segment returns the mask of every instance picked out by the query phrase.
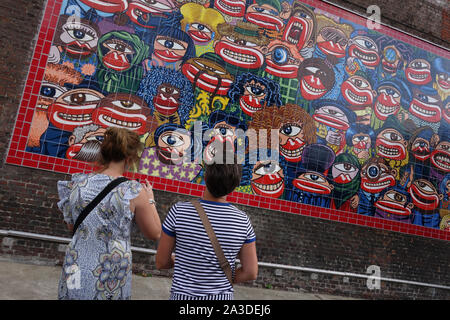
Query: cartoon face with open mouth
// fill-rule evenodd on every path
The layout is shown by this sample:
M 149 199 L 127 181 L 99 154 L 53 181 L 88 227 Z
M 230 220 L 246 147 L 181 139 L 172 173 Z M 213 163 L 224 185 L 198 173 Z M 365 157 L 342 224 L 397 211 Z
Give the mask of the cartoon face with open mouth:
M 376 140 L 376 146 L 377 154 L 382 157 L 393 160 L 404 160 L 407 155 L 406 148 L 408 143 L 407 142 L 399 131 L 395 129 L 391 128 L 387 128 L 379 133 Z
M 184 41 L 169 37 L 165 36 L 157 36 L 154 42 L 154 47 L 153 54 L 161 60 L 169 63 L 173 63 L 183 59 L 183 58 L 187 51 L 188 43 Z
M 335 75 L 333 70 L 323 59 L 317 58 L 310 58 L 303 61 L 299 68 L 298 73 L 298 78 L 300 82 L 300 89 L 302 97 L 307 100 L 315 100 L 320 98 L 324 96 L 334 86 L 335 80 Z
M 103 46 L 107 51 L 102 60 L 103 64 L 108 68 L 112 69 L 116 71 L 125 71 L 132 67 L 131 61 L 135 52 L 132 46 L 125 41 L 117 38 L 111 38 L 104 41 Z
M 306 144 L 304 134 L 303 128 L 301 123 L 286 123 L 281 126 L 279 133 L 280 143 L 280 154 L 289 162 L 297 162 L 301 161 L 302 152 L 305 145 Z
M 305 6 L 298 2 L 294 2 L 293 8 L 291 16 L 286 24 L 282 37 L 282 40 L 290 43 L 296 46 L 299 51 L 305 47 L 312 47 L 315 41 L 315 28 L 316 20 L 314 12 Z
M 139 17 L 144 21 L 149 21 L 151 17 L 167 17 L 167 13 L 172 12 L 176 7 L 174 3 L 170 0 L 130 0 L 126 13 L 132 22 L 144 27 L 150 27 L 149 25 L 141 23 Z
M 440 201 L 443 197 L 443 195 L 438 193 L 436 189 L 431 182 L 424 179 L 418 179 L 413 182 L 408 190 L 411 196 L 414 205 L 419 208 L 428 211 L 435 210 L 439 205 Z
M 378 94 L 374 106 L 374 112 L 377 118 L 383 121 L 387 120 L 387 117 L 391 115 L 396 115 L 400 111 L 401 105 L 401 93 L 397 89 L 392 86 L 383 86 L 383 85 L 378 88 L 377 92 Z
M 128 6 L 128 0 L 79 0 L 83 3 L 97 10 L 108 13 L 113 13 L 122 12 L 126 10 Z
M 267 3 L 263 4 L 254 3 L 248 6 L 245 17 L 248 22 L 253 23 L 265 29 L 271 30 L 275 30 L 280 31 L 282 28 L 284 23 L 282 18 L 280 18 L 280 12 L 276 8 L 271 5 Z
M 49 121 L 58 128 L 67 131 L 72 131 L 77 127 L 92 124 L 92 113 L 100 101 L 104 96 L 100 93 L 96 91 L 88 89 L 75 89 L 66 92 L 57 98 L 54 103 L 50 105 L 48 109 Z
M 214 0 L 214 8 L 226 15 L 237 18 L 242 17 L 246 14 L 245 13 L 246 2 L 242 0 Z
M 288 42 L 284 41 L 277 40 L 273 40 L 269 45 L 268 50 L 266 57 L 266 72 L 272 75 L 282 78 L 296 78 L 298 73 L 299 66 L 303 59 L 295 46 Z
M 255 165 L 253 169 L 251 183 L 251 187 L 254 193 L 263 196 L 274 198 L 279 198 L 283 193 L 285 187 L 284 180 L 284 174 L 282 169 L 276 161 L 258 161 Z
M 183 64 L 181 71 L 194 86 L 211 93 L 215 93 L 219 95 L 226 95 L 232 84 L 234 79 L 232 75 L 221 65 L 211 60 L 204 58 L 192 58 Z
M 244 85 L 245 90 L 243 94 L 239 100 L 239 104 L 243 112 L 250 116 L 255 112 L 262 109 L 264 100 L 267 94 L 266 87 L 262 84 L 254 80 L 252 80 Z
M 431 70 L 431 66 L 429 62 L 424 59 L 415 59 L 409 63 L 405 71 L 406 79 L 411 83 L 415 85 L 423 85 L 427 84 L 432 81 Z
M 161 162 L 165 164 L 172 165 L 176 165 L 181 164 L 183 160 L 186 153 L 189 148 L 191 143 L 191 139 L 189 134 L 186 130 L 184 133 L 180 129 L 173 131 L 166 131 L 160 135 L 158 139 L 156 148 L 158 157 Z
M 364 78 L 359 76 L 352 76 L 343 83 L 341 87 L 341 92 L 346 101 L 352 105 L 362 106 L 363 105 L 372 105 L 376 92 L 372 88 L 371 84 Z
M 395 169 L 391 169 L 380 159 L 372 158 L 361 168 L 361 189 L 369 193 L 379 193 L 385 189 L 385 188 L 394 186 L 396 183 L 395 177 L 397 172 Z
M 58 30 L 61 32 L 58 38 L 55 39 L 55 44 L 60 45 L 68 56 L 74 58 L 87 58 L 96 52 L 99 38 L 99 33 L 98 26 L 89 20 L 82 18 L 73 19 L 72 17 L 62 16 L 59 23 Z
M 447 93 L 449 93 L 450 91 L 450 74 L 446 73 L 438 73 L 436 76 L 436 83 L 439 89 Z
M 264 56 L 267 52 L 268 38 L 262 35 L 260 37 L 257 29 L 254 25 L 246 23 L 240 23 L 236 28 L 225 23 L 219 25 L 218 29 L 221 36 L 220 41 L 215 43 L 215 53 L 222 57 L 225 62 L 240 68 L 251 69 L 259 69 L 264 64 L 265 60 Z M 245 32 L 245 29 L 252 33 L 252 35 L 242 34 L 239 32 Z
M 173 114 L 177 111 L 180 104 L 180 90 L 168 83 L 164 83 L 159 86 L 157 90 L 157 94 L 153 98 L 153 104 L 158 112 L 164 115 L 168 116 Z
M 343 31 L 333 27 L 325 27 L 320 30 L 317 39 L 317 45 L 320 50 L 325 54 L 334 56 L 338 58 L 343 58 L 346 54 L 346 50 L 348 43 L 348 39 Z
M 331 168 L 333 181 L 338 184 L 345 184 L 349 183 L 355 179 L 355 178 L 359 173 L 359 169 L 355 166 L 352 164 L 348 162 L 338 162 L 333 164 Z
M 97 109 L 96 108 L 92 114 L 92 118 L 95 124 L 97 124 L 105 128 L 110 127 L 119 127 L 134 131 L 140 135 L 147 133 L 151 126 L 151 112 L 144 100 L 134 95 L 122 93 L 111 93 L 103 99 L 100 102 Z
M 433 123 L 439 122 L 441 120 L 442 110 L 442 101 L 440 97 L 437 93 L 433 94 L 424 92 L 419 88 L 413 88 L 413 99 L 409 107 L 409 112 L 413 115 L 422 120 Z
M 450 172 L 450 142 L 445 141 L 441 141 L 436 147 L 431 156 L 431 164 L 437 169 L 442 172 L 446 173 Z
M 407 197 L 403 194 L 393 189 L 386 191 L 381 200 L 379 200 L 374 204 L 376 208 L 383 212 L 399 216 L 408 216 L 412 214 L 411 210 L 414 205 L 407 202 Z
M 349 40 L 349 45 L 348 52 L 350 57 L 358 58 L 367 68 L 372 69 L 376 67 L 380 62 L 380 57 L 378 52 L 378 48 L 376 44 L 373 40 L 368 37 L 362 36 L 357 36 Z

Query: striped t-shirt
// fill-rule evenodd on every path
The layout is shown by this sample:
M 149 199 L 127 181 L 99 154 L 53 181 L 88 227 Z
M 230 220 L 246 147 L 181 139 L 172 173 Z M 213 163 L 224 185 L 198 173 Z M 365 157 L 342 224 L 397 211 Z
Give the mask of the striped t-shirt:
M 163 231 L 170 236 L 175 237 L 175 262 L 171 293 L 171 298 L 195 298 L 202 299 L 216 297 L 224 297 L 233 298 L 233 289 L 220 265 L 210 240 L 195 208 L 190 202 L 177 202 L 170 210 L 162 226 Z M 236 257 L 244 244 L 255 241 L 255 233 L 250 221 L 246 214 L 230 204 L 200 200 L 223 251 L 225 256 L 229 262 L 234 276 Z

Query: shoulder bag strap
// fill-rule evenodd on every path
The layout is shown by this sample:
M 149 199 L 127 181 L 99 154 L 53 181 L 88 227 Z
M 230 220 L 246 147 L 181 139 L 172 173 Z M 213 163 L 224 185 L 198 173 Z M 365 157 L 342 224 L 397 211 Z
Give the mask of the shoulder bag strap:
M 119 177 L 112 181 L 93 199 L 82 211 L 78 217 L 74 225 L 72 235 L 73 236 L 81 223 L 82 223 L 87 216 L 98 204 L 108 193 L 121 183 L 128 180 L 127 178 L 123 177 Z
M 217 257 L 220 265 L 228 279 L 231 285 L 233 284 L 232 277 L 232 272 L 231 267 L 227 259 L 224 254 L 219 242 L 218 241 L 213 229 L 207 216 L 200 202 L 196 199 L 191 201 L 198 213 L 200 217 L 211 242 Z

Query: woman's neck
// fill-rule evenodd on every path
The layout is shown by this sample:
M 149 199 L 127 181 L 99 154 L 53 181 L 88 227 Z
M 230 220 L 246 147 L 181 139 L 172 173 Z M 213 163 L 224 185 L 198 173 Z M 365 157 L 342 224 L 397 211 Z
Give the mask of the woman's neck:
M 206 187 L 202 197 L 203 200 L 217 202 L 223 203 L 227 203 L 226 198 L 226 196 L 221 197 L 217 198 L 212 195 L 208 190 Z
M 104 174 L 109 176 L 116 177 L 122 176 L 125 171 L 125 161 L 118 162 L 114 162 L 112 161 L 109 163 L 103 168 L 98 171 L 98 173 Z

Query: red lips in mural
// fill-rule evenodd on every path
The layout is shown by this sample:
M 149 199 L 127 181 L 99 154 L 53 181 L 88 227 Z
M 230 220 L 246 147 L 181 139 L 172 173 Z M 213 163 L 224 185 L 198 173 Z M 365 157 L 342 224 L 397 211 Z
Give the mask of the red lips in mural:
M 214 3 L 214 7 L 221 12 L 232 17 L 243 17 L 245 13 L 245 1 L 237 0 L 215 0 Z

